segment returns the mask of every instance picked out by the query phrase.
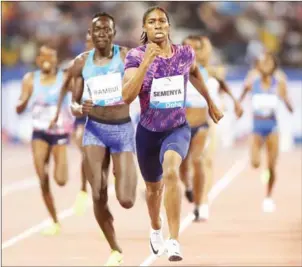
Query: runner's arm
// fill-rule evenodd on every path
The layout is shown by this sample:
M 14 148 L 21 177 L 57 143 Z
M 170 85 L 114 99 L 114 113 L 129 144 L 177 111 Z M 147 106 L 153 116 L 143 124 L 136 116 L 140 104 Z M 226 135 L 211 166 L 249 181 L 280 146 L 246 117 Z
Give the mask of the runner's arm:
M 278 89 L 280 98 L 282 99 L 289 112 L 293 113 L 293 108 L 291 103 L 288 97 L 288 94 L 287 85 L 285 73 L 283 77 L 283 75 L 279 77 L 278 78 L 278 84 L 279 82 Z
M 225 81 L 220 79 L 217 79 L 218 82 L 220 86 L 220 89 L 224 92 L 232 99 L 235 113 L 239 119 L 242 116 L 243 112 L 243 110 L 240 101 L 237 100 L 232 93 L 229 88 Z
M 60 95 L 58 100 L 57 107 L 56 117 L 58 118 L 58 116 L 59 116 L 63 101 L 67 93 L 71 88 L 72 74 L 72 69 L 73 65 L 69 67 L 64 74 L 64 81 L 60 91 Z
M 214 73 L 213 71 L 213 77 L 218 81 L 219 85 L 221 91 L 225 93 L 232 99 L 234 107 L 235 112 L 238 118 L 242 116 L 243 112 L 242 108 L 239 101 L 235 98 L 228 86 L 224 79 L 220 77 L 219 78 L 215 71 Z
M 64 99 L 68 91 L 69 91 L 72 79 L 72 65 L 65 71 L 64 76 L 64 80 L 61 88 L 60 91 L 59 99 L 58 100 L 56 114 L 54 118 L 51 122 L 50 124 L 50 128 L 54 126 L 58 120 L 62 105 Z
M 227 94 L 232 100 L 234 103 L 234 105 L 237 101 L 229 88 L 229 87 L 225 81 L 225 80 L 220 77 L 219 78 L 215 71 L 214 73 L 213 71 L 212 77 L 216 79 L 219 84 L 219 89 L 223 92 Z
M 60 94 L 58 100 L 56 112 L 55 116 L 51 121 L 49 127 L 50 128 L 56 127 L 55 126 L 58 120 L 62 105 L 64 99 L 67 93 L 70 89 L 72 84 L 72 70 L 73 64 L 71 64 L 71 66 L 66 69 L 64 73 L 64 80 L 60 90 Z
M 84 61 L 83 57 L 79 57 L 75 59 L 74 65 L 72 69 L 73 84 L 72 97 L 71 111 L 74 116 L 79 117 L 83 116 L 81 101 L 83 95 L 84 87 L 84 79 L 82 75 L 82 70 L 84 65 L 85 59 Z
M 243 84 L 244 84 L 243 87 L 244 88 L 242 92 L 240 97 L 239 98 L 239 102 L 242 102 L 246 96 L 251 90 L 252 88 L 252 84 L 254 80 L 259 74 L 257 70 L 253 69 L 247 73 L 247 74 Z
M 260 75 L 258 70 L 254 69 L 250 69 L 252 70 L 249 70 L 244 80 L 244 86 L 245 86 L 252 83 L 256 77 Z
M 252 71 L 248 71 L 250 72 L 248 73 L 246 78 L 245 79 L 244 84 L 243 88 L 244 87 L 242 92 L 239 98 L 239 102 L 241 103 L 249 92 L 251 91 L 253 82 L 256 77 L 257 73 L 253 70 Z
M 23 112 L 26 108 L 29 100 L 32 94 L 33 90 L 33 73 L 31 72 L 25 74 L 22 81 L 22 85 L 21 94 L 19 98 L 18 103 L 16 107 L 16 112 L 19 114 Z
M 147 60 L 142 60 L 140 63 L 137 53 L 140 53 L 136 50 L 130 50 L 127 54 L 125 60 L 125 71 L 123 79 L 123 81 L 122 96 L 125 103 L 129 104 L 135 100 L 135 99 L 138 95 L 141 89 L 144 79 L 144 78 L 149 66 L 149 64 Z
M 250 84 L 246 84 L 243 90 L 243 92 L 242 92 L 240 97 L 239 98 L 239 102 L 241 103 L 243 101 L 246 96 L 250 91 L 252 87 Z

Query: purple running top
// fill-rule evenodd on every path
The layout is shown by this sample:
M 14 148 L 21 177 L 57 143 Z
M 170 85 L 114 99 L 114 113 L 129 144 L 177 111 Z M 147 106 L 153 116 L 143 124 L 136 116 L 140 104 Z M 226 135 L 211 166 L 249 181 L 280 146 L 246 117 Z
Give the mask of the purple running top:
M 158 56 L 149 67 L 145 76 L 139 95 L 141 109 L 140 124 L 148 130 L 156 132 L 163 132 L 178 127 L 186 122 L 185 110 L 186 90 L 190 68 L 195 59 L 195 53 L 191 46 L 187 45 L 176 45 L 172 44 L 173 54 L 170 58 L 165 58 Z M 125 70 L 129 68 L 138 68 L 143 60 L 146 48 L 146 44 L 130 50 L 127 55 L 125 61 Z M 150 89 L 155 88 L 154 91 Z

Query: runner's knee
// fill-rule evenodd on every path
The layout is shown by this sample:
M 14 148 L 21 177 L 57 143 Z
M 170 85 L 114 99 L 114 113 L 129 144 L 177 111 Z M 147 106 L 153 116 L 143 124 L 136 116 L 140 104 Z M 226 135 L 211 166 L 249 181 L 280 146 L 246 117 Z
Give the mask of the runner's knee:
M 160 182 L 152 183 L 148 182 L 146 185 L 146 193 L 147 197 L 160 196 L 161 196 L 164 187 L 163 186 L 164 184 Z
M 194 169 L 198 169 L 202 168 L 203 161 L 201 157 L 196 157 L 198 158 L 193 159 L 192 164 L 193 162 Z
M 100 189 L 92 188 L 92 197 L 94 202 L 98 202 L 101 205 L 105 205 L 103 206 L 107 205 L 108 199 L 107 188 Z
M 167 186 L 172 185 L 178 182 L 179 172 L 178 168 L 175 166 L 168 166 L 164 168 L 163 173 L 164 181 Z
M 253 158 L 251 161 L 251 163 L 254 169 L 255 168 L 259 168 L 260 167 L 260 163 L 259 159 Z
M 42 164 L 36 163 L 36 172 L 39 178 L 40 186 L 43 192 L 48 192 L 49 190 L 49 186 L 48 169 L 48 164 Z
M 67 169 L 66 169 L 67 167 L 62 164 L 58 164 L 60 165 L 56 166 L 55 175 L 55 180 L 57 184 L 57 185 L 62 186 L 64 186 L 66 184 L 68 176 L 67 178 Z
M 126 209 L 129 209 L 133 207 L 135 200 L 135 191 L 134 189 L 134 194 L 131 194 L 131 190 L 127 191 L 125 189 L 123 190 L 118 190 L 117 193 L 117 198 L 121 206 Z
M 138 179 L 135 177 L 136 173 L 131 173 L 130 169 L 128 173 L 124 173 L 121 175 L 117 176 L 118 181 L 122 181 L 124 182 L 118 184 L 116 188 L 116 195 L 118 200 L 120 204 L 123 208 L 128 209 L 132 208 L 134 204 L 136 196 L 136 189 L 135 191 L 136 185 L 136 180 L 134 183 L 134 179 Z
M 126 194 L 121 194 L 117 196 L 117 198 L 120 204 L 123 208 L 128 209 L 132 208 L 134 204 L 134 198 Z

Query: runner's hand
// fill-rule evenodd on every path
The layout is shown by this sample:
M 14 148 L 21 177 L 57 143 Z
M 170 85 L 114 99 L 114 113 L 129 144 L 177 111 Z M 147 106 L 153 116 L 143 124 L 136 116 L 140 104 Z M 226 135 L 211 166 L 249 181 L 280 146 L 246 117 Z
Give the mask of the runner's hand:
M 239 102 L 237 101 L 236 101 L 235 105 L 234 109 L 235 107 L 235 113 L 238 119 L 239 118 L 242 116 L 243 112 L 243 110 Z
M 215 123 L 219 123 L 217 122 L 222 118 L 223 118 L 224 115 L 223 114 L 213 102 L 209 104 L 209 106 L 208 111 L 210 116 Z
M 51 120 L 49 127 L 49 129 L 51 129 L 55 128 L 58 120 L 58 116 L 55 116 L 55 118 Z
M 85 114 L 89 114 L 89 113 L 92 109 L 94 105 L 92 100 L 90 99 L 88 99 L 84 101 L 82 105 L 82 113 Z
M 159 46 L 157 44 L 153 43 L 148 43 L 150 44 L 147 44 L 145 53 L 144 57 L 144 61 L 145 60 L 150 64 L 152 63 L 155 58 L 155 57 L 159 55 L 161 51 Z

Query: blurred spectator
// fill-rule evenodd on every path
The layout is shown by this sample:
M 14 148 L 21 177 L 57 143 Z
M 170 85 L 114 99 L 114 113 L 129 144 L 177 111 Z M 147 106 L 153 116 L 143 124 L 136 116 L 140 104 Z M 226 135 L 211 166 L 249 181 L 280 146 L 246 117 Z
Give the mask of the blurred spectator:
M 30 68 L 34 65 L 37 48 L 42 44 L 46 43 L 50 44 L 58 49 L 60 61 L 66 61 L 83 51 L 85 35 L 90 24 L 92 15 L 97 12 L 106 11 L 110 13 L 115 17 L 117 30 L 116 43 L 132 47 L 138 45 L 142 29 L 142 16 L 147 7 L 155 4 L 160 5 L 167 9 L 171 16 L 172 36 L 174 41 L 179 42 L 187 35 L 191 33 L 198 34 L 204 34 L 210 37 L 215 47 L 215 62 L 225 62 L 229 64 L 243 64 L 250 63 L 264 48 L 278 54 L 282 66 L 302 67 L 302 4 L 298 2 L 232 2 L 228 1 L 222 2 L 151 2 L 61 2 L 39 2 L 38 6 L 35 2 L 2 2 L 2 55 L 1 62 L 4 69 L 24 65 Z

